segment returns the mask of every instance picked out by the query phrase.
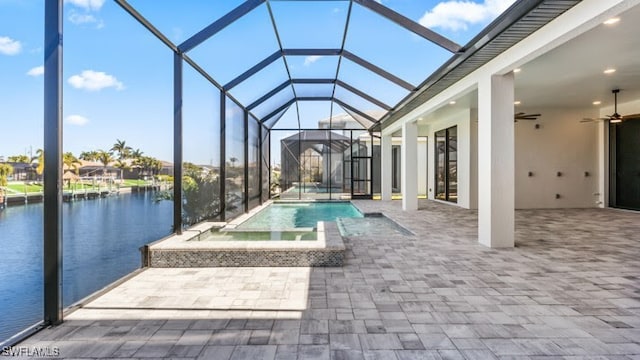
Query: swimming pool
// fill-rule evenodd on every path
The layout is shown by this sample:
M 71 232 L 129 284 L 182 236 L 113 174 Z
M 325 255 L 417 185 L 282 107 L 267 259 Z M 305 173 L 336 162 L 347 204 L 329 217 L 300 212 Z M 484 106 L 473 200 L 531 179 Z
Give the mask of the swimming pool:
M 315 228 L 318 221 L 335 221 L 339 218 L 360 218 L 364 216 L 358 209 L 349 202 L 278 202 L 270 205 L 239 225 L 235 230 L 266 230 L 270 231 L 281 230 L 287 230 L 299 228 Z
M 336 221 L 338 227 L 341 235 L 349 237 L 363 237 L 396 234 L 407 236 L 414 236 L 414 234 L 391 219 L 381 214 L 371 214 L 363 218 L 341 218 Z
M 231 231 L 222 231 L 214 232 L 204 239 L 208 241 L 313 241 L 317 240 L 317 232 L 310 229 L 308 231 L 304 229 L 300 229 L 299 231 L 239 231 L 235 230 Z

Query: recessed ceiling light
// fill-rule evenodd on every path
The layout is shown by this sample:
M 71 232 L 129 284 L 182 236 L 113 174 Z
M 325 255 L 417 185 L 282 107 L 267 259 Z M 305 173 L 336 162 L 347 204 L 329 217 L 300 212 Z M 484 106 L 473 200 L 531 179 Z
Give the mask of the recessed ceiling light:
M 593 101 L 593 103 L 591 104 L 596 105 L 600 105 L 601 103 L 601 101 Z
M 520 105 L 521 103 L 521 101 L 514 101 L 514 105 Z
M 456 101 L 453 100 L 448 103 L 451 105 L 457 104 L 456 103 Z
M 603 22 L 603 24 L 608 25 L 612 25 L 618 23 L 620 20 L 621 19 L 617 17 L 613 17 Z
M 518 73 L 522 71 L 521 70 L 520 68 L 517 68 L 513 70 L 514 73 Z
M 616 69 L 612 68 L 607 68 L 609 69 L 604 70 L 604 74 L 612 74 L 616 72 Z

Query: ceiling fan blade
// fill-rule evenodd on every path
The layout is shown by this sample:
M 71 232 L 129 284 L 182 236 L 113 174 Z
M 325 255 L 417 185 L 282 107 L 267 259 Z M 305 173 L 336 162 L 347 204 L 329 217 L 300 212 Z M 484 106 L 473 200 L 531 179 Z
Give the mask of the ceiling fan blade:
M 513 115 L 516 117 L 521 116 L 525 114 L 524 112 L 519 112 Z
M 623 121 L 624 120 L 631 119 L 636 119 L 640 118 L 640 113 L 636 113 L 638 114 L 634 114 L 626 115 L 622 116 Z

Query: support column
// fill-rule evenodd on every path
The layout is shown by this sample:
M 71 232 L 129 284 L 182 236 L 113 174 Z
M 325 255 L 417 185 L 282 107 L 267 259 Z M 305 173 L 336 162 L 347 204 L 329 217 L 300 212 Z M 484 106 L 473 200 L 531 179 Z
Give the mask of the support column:
M 435 154 L 435 134 L 432 127 L 430 125 L 427 140 L 427 156 L 428 176 L 427 174 L 428 193 L 427 198 L 431 200 L 435 199 L 435 167 L 436 169 L 435 162 L 436 161 Z
M 513 73 L 502 76 L 498 75 L 489 76 L 481 80 L 478 87 L 478 189 L 479 196 L 478 211 L 478 228 L 479 242 L 484 245 L 493 248 L 514 246 L 515 226 L 515 182 L 514 178 L 515 166 L 514 111 L 514 80 Z
M 243 159 L 244 165 L 243 173 L 244 181 L 244 192 L 243 203 L 244 212 L 247 213 L 249 212 L 249 203 L 250 199 L 249 190 L 249 169 L 248 165 L 249 159 L 249 133 L 248 129 L 249 125 L 249 112 L 243 109 L 244 137 L 244 155 Z
M 262 133 L 263 129 L 262 125 L 258 122 L 258 142 L 259 146 L 258 157 L 258 172 L 259 182 L 258 180 L 259 188 L 259 199 L 260 197 L 259 204 L 262 205 L 263 203 L 263 170 L 264 166 L 263 155 L 263 138 Z
M 418 209 L 418 193 L 417 141 L 417 122 L 405 122 L 402 126 L 401 166 L 402 177 L 401 175 L 403 210 L 410 211 Z
M 392 134 L 381 135 L 381 201 L 388 201 L 392 200 L 392 178 L 393 174 L 392 159 Z
M 598 125 L 598 129 L 597 133 L 598 139 L 598 198 L 596 205 L 601 208 L 609 207 L 609 183 L 610 177 L 609 158 L 610 154 L 609 143 L 609 123 L 601 120 Z
M 225 221 L 226 219 L 226 145 L 226 96 L 224 92 L 220 91 L 220 164 L 219 179 L 220 193 L 219 197 L 220 201 L 220 221 Z
M 174 193 L 173 210 L 173 223 L 174 231 L 178 234 L 182 234 L 182 205 L 183 201 L 182 194 L 183 162 L 182 133 L 182 126 L 183 120 L 182 116 L 183 104 L 183 79 L 182 75 L 183 71 L 182 65 L 183 65 L 181 54 L 174 53 L 174 145 L 173 153 L 174 159 L 174 180 L 173 189 Z
M 62 138 L 63 70 L 63 0 L 51 0 L 45 2 L 45 23 L 44 42 L 45 46 L 44 61 L 45 70 L 44 78 L 44 162 L 43 181 L 44 185 L 43 226 L 43 262 L 44 300 L 44 324 L 49 325 L 57 325 L 63 321 L 62 282 L 62 268 L 63 264 L 62 243 Z

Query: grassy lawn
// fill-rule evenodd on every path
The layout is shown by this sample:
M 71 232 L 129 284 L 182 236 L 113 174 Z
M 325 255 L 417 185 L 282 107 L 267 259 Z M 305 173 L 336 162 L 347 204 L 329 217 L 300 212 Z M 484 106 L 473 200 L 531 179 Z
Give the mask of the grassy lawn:
M 26 189 L 26 193 L 38 193 L 43 192 L 43 186 L 31 183 L 27 184 L 26 186 L 24 182 L 11 182 L 7 186 L 9 195 L 14 194 L 24 194 Z M 83 192 L 86 190 L 98 190 L 99 188 L 97 185 L 93 187 L 92 183 L 87 183 L 83 184 L 79 183 L 73 183 L 69 186 L 65 180 L 63 190 L 66 191 L 73 190 L 77 192 Z M 106 187 L 105 185 L 100 188 L 105 189 Z
M 150 185 L 151 183 L 150 181 L 140 180 L 125 179 L 121 185 L 121 187 L 125 187 L 138 186 Z
M 27 194 L 28 193 L 34 193 L 41 192 L 43 191 L 43 187 L 41 185 L 37 185 L 33 184 L 25 185 L 25 183 L 21 182 L 10 182 L 7 187 L 9 191 L 8 190 L 8 195 L 15 194 L 15 193 L 24 194 L 26 189 Z
M 9 182 L 7 191 L 8 195 L 30 193 L 39 193 L 43 192 L 43 187 L 44 186 L 32 183 L 26 184 L 23 182 Z M 66 191 L 70 191 L 81 192 L 93 190 L 105 190 L 109 188 L 107 185 L 103 184 L 99 187 L 96 183 L 95 187 L 92 182 L 79 183 L 72 183 L 69 185 L 65 180 L 63 190 Z M 152 181 L 138 180 L 124 180 L 120 187 L 142 186 L 147 185 L 151 185 Z M 111 186 L 115 189 L 115 184 Z

